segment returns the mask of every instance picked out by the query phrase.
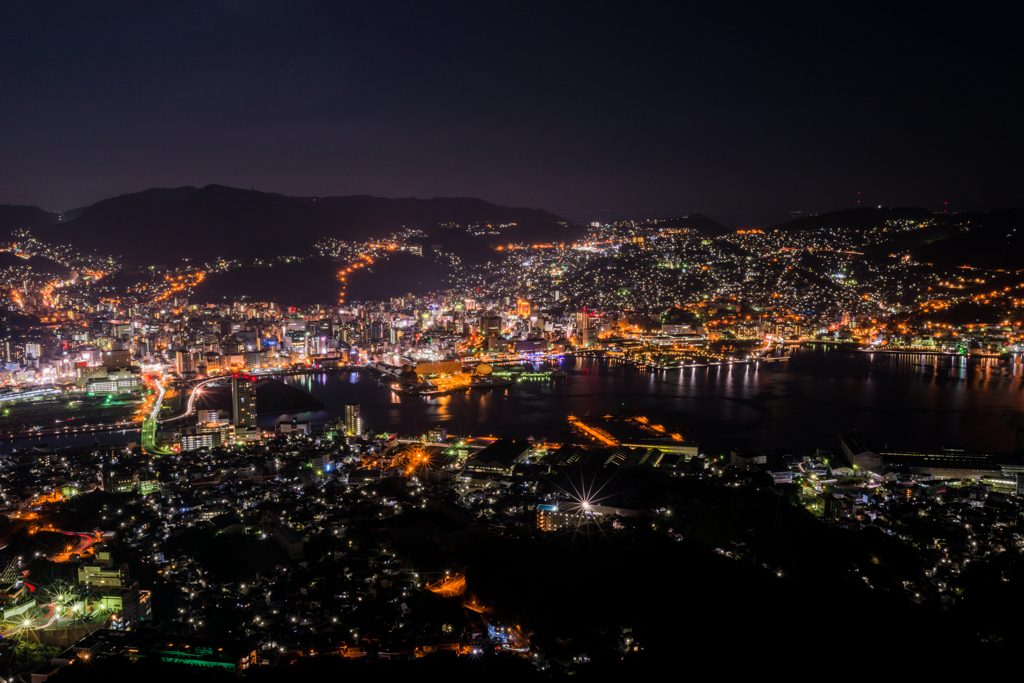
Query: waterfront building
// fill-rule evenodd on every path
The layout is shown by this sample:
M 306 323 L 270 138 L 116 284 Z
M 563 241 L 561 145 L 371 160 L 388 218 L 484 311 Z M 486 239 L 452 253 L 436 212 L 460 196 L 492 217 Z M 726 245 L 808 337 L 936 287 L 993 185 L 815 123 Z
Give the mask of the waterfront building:
M 257 422 L 256 388 L 254 378 L 236 375 L 232 377 L 232 425 L 234 429 L 236 442 L 252 441 L 259 440 L 259 434 Z
M 347 404 L 345 407 L 345 425 L 346 435 L 351 436 L 361 436 L 363 429 L 362 421 L 360 413 L 360 404 Z

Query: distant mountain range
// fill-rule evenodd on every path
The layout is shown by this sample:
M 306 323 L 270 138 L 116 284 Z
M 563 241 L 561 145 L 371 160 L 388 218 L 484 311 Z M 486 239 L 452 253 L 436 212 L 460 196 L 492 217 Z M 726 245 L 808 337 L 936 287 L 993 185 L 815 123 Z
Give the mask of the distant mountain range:
M 855 230 L 864 230 L 883 225 L 888 221 L 926 221 L 942 214 L 935 214 L 925 209 L 913 207 L 890 207 L 886 208 L 862 208 L 836 211 L 807 216 L 785 222 L 772 228 L 797 231 L 811 231 L 823 229 L 841 228 Z
M 500 241 L 522 241 L 563 228 L 561 217 L 539 209 L 503 207 L 476 198 L 390 199 L 362 195 L 333 197 L 297 197 L 212 185 L 201 188 L 189 187 L 149 190 L 108 199 L 64 215 L 24 206 L 0 206 L 0 229 L 7 233 L 16 228 L 32 228 L 37 239 L 71 245 L 81 250 L 119 257 L 131 265 L 176 262 L 186 258 L 204 262 L 218 256 L 229 258 L 265 258 L 283 254 L 308 254 L 317 241 L 324 238 L 352 240 L 383 237 L 407 227 L 431 232 L 446 224 L 492 226 L 507 225 L 501 229 Z
M 201 302 L 270 301 L 292 306 L 305 306 L 313 304 L 332 305 L 339 301 L 342 285 L 337 276 L 344 264 L 328 257 L 315 257 L 288 263 L 277 262 L 263 267 L 246 266 L 209 274 L 193 291 L 192 300 Z M 346 300 L 384 300 L 412 293 L 421 294 L 442 290 L 451 286 L 452 269 L 444 264 L 406 252 L 397 252 L 350 276 L 346 294 Z
M 0 233 L 6 235 L 16 229 L 36 229 L 48 227 L 59 222 L 61 214 L 45 211 L 37 207 L 16 205 L 0 205 Z
M 890 207 L 886 208 L 866 208 L 832 212 L 801 218 L 778 225 L 774 229 L 789 231 L 847 230 L 855 232 L 883 226 L 890 223 L 909 221 L 927 223 L 926 227 L 895 233 L 892 239 L 871 248 L 870 252 L 876 255 L 909 252 L 915 261 L 949 267 L 965 265 L 982 268 L 1016 271 L 1024 268 L 1024 208 L 957 214 L 934 213 L 925 209 L 909 207 Z
M 186 259 L 204 263 L 218 257 L 244 260 L 289 255 L 305 257 L 301 264 L 277 264 L 273 286 L 264 281 L 264 269 L 246 268 L 236 272 L 211 275 L 198 293 L 213 300 L 243 296 L 270 298 L 276 291 L 282 300 L 328 302 L 337 299 L 336 264 L 325 258 L 310 260 L 320 239 L 364 240 L 382 238 L 405 229 L 421 230 L 427 236 L 410 240 L 422 244 L 425 259 L 397 254 L 350 278 L 347 299 L 372 298 L 440 287 L 452 277 L 446 258 L 453 255 L 467 266 L 502 260 L 504 254 L 493 247 L 509 244 L 571 243 L 583 237 L 586 228 L 539 209 L 503 207 L 476 198 L 390 199 L 362 195 L 318 198 L 297 197 L 212 185 L 201 188 L 152 189 L 104 200 L 83 208 L 57 213 L 29 206 L 0 206 L 0 239 L 16 230 L 29 228 L 37 239 L 56 244 L 69 244 L 81 251 L 116 256 L 129 268 L 154 264 L 176 265 Z M 868 258 L 910 253 L 915 260 L 947 267 L 966 265 L 1015 271 L 1024 266 L 1024 209 L 946 215 L 914 207 L 852 209 L 804 217 L 766 229 L 799 232 L 842 230 L 856 232 L 909 223 L 926 223 L 927 227 L 893 231 L 891 239 L 868 247 Z M 688 228 L 709 239 L 730 233 L 730 229 L 701 214 L 658 220 L 658 226 Z M 41 269 L 58 266 L 36 257 L 31 265 Z M 307 291 L 314 278 L 324 288 L 313 295 Z M 12 254 L 9 265 L 25 265 Z M 294 292 L 280 283 L 294 280 Z

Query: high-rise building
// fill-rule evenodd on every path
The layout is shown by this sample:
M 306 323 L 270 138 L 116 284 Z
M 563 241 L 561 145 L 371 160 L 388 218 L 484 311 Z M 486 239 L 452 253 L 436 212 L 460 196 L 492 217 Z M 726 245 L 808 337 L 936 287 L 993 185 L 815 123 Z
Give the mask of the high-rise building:
M 246 366 L 252 369 L 259 369 L 266 368 L 269 364 L 268 352 L 264 350 L 262 351 L 247 351 L 245 354 L 246 362 Z
M 501 316 L 492 312 L 481 316 L 481 332 L 483 336 L 493 337 L 500 336 L 502 324 Z
M 104 353 L 102 359 L 103 365 L 108 368 L 113 369 L 125 368 L 131 365 L 131 354 L 129 350 L 125 349 L 111 349 Z
M 176 352 L 176 369 L 178 373 L 183 375 L 195 372 L 195 366 L 194 359 L 191 353 L 187 351 L 179 351 Z
M 346 434 L 349 436 L 360 436 L 363 429 L 359 404 L 347 404 L 345 407 L 345 418 Z
M 254 378 L 237 375 L 232 378 L 232 425 L 235 429 L 235 441 L 253 441 L 259 439 L 257 420 L 256 389 Z
M 5 363 L 10 363 L 19 362 L 24 356 L 23 349 L 16 343 L 12 337 L 8 335 L 0 339 L 0 359 Z
M 307 322 L 307 332 L 311 335 L 317 337 L 329 337 L 333 335 L 333 327 L 331 319 L 324 319 L 322 320 L 312 320 Z
M 193 429 L 187 429 L 187 433 L 182 436 L 182 450 L 194 450 L 204 447 L 214 448 L 231 443 L 233 427 L 227 418 L 220 418 L 220 410 L 197 410 L 197 423 Z
M 530 302 L 525 300 L 519 299 L 517 302 L 517 314 L 521 317 L 525 318 L 530 316 L 531 308 Z

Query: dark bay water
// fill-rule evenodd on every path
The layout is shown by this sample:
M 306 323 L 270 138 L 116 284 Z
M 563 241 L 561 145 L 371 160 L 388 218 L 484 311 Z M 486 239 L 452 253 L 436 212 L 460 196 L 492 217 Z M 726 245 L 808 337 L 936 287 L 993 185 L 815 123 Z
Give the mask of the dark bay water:
M 567 415 L 618 413 L 623 407 L 674 427 L 684 429 L 710 453 L 722 453 L 734 447 L 767 450 L 778 448 L 836 448 L 838 434 L 857 428 L 879 447 L 931 448 L 950 447 L 972 450 L 1011 451 L 1014 444 L 1014 430 L 1002 425 L 1002 414 L 1024 417 L 1024 365 L 1019 357 L 1009 360 L 855 353 L 801 348 L 785 362 L 713 366 L 654 373 L 595 359 L 565 359 L 566 379 L 549 382 L 524 382 L 507 390 L 468 393 L 431 399 L 397 396 L 363 374 L 288 377 L 286 382 L 307 390 L 329 407 L 326 411 L 273 418 L 267 424 L 291 417 L 321 421 L 343 412 L 345 403 L 361 403 L 364 423 L 370 428 L 420 434 L 439 423 L 458 435 L 558 438 L 565 432 Z
M 263 426 L 294 418 L 321 423 L 344 413 L 345 403 L 360 403 L 367 428 L 419 435 L 439 423 L 455 434 L 558 439 L 565 434 L 567 415 L 617 414 L 623 407 L 674 428 L 683 429 L 709 453 L 718 454 L 736 448 L 764 450 L 836 448 L 839 434 L 856 428 L 882 448 L 961 448 L 971 450 L 1012 451 L 1015 429 L 1002 425 L 1002 414 L 1024 418 L 1024 365 L 1019 357 L 1008 360 L 854 353 L 800 348 L 785 362 L 713 366 L 654 373 L 590 358 L 564 360 L 568 378 L 547 382 L 527 381 L 505 390 L 468 393 L 430 399 L 396 395 L 362 373 L 285 377 L 285 382 L 308 391 L 328 407 L 323 411 L 260 418 Z M 33 444 L 82 445 L 138 440 L 137 432 L 62 438 L 44 438 L 0 443 L 0 452 Z

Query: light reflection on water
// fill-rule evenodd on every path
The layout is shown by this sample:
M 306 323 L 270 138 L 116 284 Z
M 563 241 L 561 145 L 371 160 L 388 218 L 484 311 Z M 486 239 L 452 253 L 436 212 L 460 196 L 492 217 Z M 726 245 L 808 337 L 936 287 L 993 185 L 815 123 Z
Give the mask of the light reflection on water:
M 420 433 L 439 423 L 460 434 L 485 433 L 513 437 L 559 438 L 565 431 L 567 415 L 604 414 L 627 408 L 686 431 L 712 453 L 733 448 L 836 448 L 839 433 L 857 428 L 880 445 L 929 448 L 949 447 L 1012 451 L 1014 432 L 1002 426 L 1003 413 L 1024 416 L 1024 375 L 1020 359 L 970 359 L 962 357 L 873 354 L 799 349 L 788 362 L 707 366 L 655 372 L 640 371 L 632 367 L 590 358 L 565 360 L 568 379 L 549 382 L 523 382 L 504 390 L 465 393 L 431 399 L 400 396 L 377 385 L 373 378 L 358 374 L 330 376 L 309 386 L 313 394 L 329 407 L 325 412 L 297 416 L 301 419 L 324 420 L 343 411 L 345 402 L 362 403 L 364 423 L 373 428 Z M 301 385 L 301 378 L 287 378 L 290 383 Z
M 523 382 L 504 390 L 476 391 L 431 399 L 398 395 L 365 374 L 353 373 L 288 376 L 282 380 L 311 393 L 328 407 L 320 412 L 261 417 L 264 426 L 294 418 L 322 422 L 344 413 L 345 403 L 361 403 L 364 423 L 370 428 L 422 434 L 439 422 L 452 433 L 559 439 L 565 432 L 567 415 L 616 413 L 625 407 L 672 427 L 684 429 L 709 452 L 722 453 L 733 447 L 768 451 L 778 448 L 836 448 L 839 433 L 857 428 L 880 446 L 915 448 L 957 447 L 972 450 L 1010 451 L 1014 443 L 1014 430 L 1002 425 L 1002 414 L 1024 417 L 1024 366 L 1019 356 L 1008 360 L 937 356 L 872 354 L 800 349 L 786 362 L 695 367 L 650 373 L 629 366 L 590 358 L 564 360 L 568 379 Z M 102 443 L 116 443 L 133 437 L 112 433 L 55 439 L 47 438 L 0 443 L 0 451 L 37 444 L 88 445 L 96 438 Z

